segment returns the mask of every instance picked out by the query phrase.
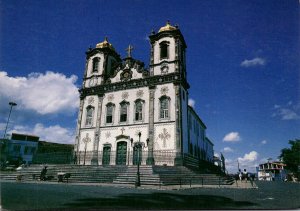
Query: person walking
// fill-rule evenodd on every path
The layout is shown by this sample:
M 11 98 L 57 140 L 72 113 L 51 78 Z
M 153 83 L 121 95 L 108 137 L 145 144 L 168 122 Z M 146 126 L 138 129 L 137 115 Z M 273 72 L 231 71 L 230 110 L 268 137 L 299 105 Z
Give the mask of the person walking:
M 241 182 L 242 180 L 242 173 L 240 169 L 239 170 L 239 178 Z
M 246 181 L 247 183 L 247 180 L 248 174 L 246 169 L 244 169 L 243 173 L 243 177 Z

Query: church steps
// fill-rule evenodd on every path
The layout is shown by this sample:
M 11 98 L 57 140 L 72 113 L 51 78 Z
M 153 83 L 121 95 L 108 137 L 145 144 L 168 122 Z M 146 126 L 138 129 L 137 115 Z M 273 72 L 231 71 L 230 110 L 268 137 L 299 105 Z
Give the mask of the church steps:
M 91 183 L 103 183 L 124 184 L 128 184 L 132 185 L 135 184 L 137 172 L 137 166 L 88 166 L 66 165 L 47 165 L 48 167 L 47 176 L 51 176 L 54 178 L 50 181 L 57 181 L 57 172 L 71 173 L 71 176 L 68 181 L 70 182 Z M 227 179 L 220 177 L 214 174 L 198 174 L 183 166 L 178 167 L 174 166 L 150 166 L 140 165 L 140 180 L 143 185 L 168 185 L 191 184 L 216 185 L 230 185 L 235 181 L 231 178 Z M 1 172 L 0 179 L 9 180 L 16 180 L 18 175 L 22 174 L 22 181 L 35 181 L 39 179 L 40 173 L 43 167 L 42 165 L 33 165 L 20 170 L 22 171 Z
M 146 166 L 142 165 L 141 167 L 140 165 L 140 178 L 141 184 L 146 185 L 158 185 L 160 184 L 160 180 L 159 175 L 154 174 L 152 166 Z M 129 166 L 127 170 L 124 172 L 118 175 L 113 182 L 115 184 L 131 184 L 131 185 L 135 184 L 137 175 L 137 166 Z
M 47 165 L 47 177 L 51 176 L 54 178 L 51 180 L 56 181 L 57 179 L 57 173 L 59 172 L 70 173 L 72 178 L 68 178 L 70 182 L 94 182 L 98 183 L 102 182 L 102 183 L 106 182 L 108 183 L 112 181 L 119 173 L 124 171 L 128 167 L 120 166 L 88 166 L 66 165 Z M 31 165 L 30 167 L 26 167 L 19 171 L 5 172 L 1 172 L 0 178 L 7 180 L 16 180 L 18 175 L 22 175 L 22 181 L 31 181 L 38 180 L 42 169 L 43 169 L 43 165 Z

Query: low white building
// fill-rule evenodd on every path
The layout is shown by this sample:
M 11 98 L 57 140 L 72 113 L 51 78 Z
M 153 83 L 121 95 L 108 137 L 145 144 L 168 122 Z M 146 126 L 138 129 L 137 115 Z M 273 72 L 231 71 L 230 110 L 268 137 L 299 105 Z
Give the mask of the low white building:
M 86 53 L 86 66 L 82 88 L 80 90 L 80 107 L 78 118 L 75 146 L 75 152 L 79 164 L 111 165 L 129 165 L 136 164 L 138 153 L 142 164 L 153 165 L 182 165 L 185 154 L 192 154 L 213 163 L 213 144 L 205 135 L 206 127 L 193 109 L 187 105 L 189 98 L 185 54 L 187 45 L 178 27 L 167 24 L 159 29 L 158 33 L 153 32 L 149 37 L 151 46 L 149 69 L 146 69 L 141 61 L 135 60 L 132 56 L 132 45 L 127 48 L 127 57 L 122 60 L 120 56 L 106 37 L 103 42 L 97 44 L 95 48 L 90 48 Z M 135 147 L 139 141 L 143 143 L 143 148 Z M 195 119 L 195 124 L 190 122 L 191 118 Z
M 278 180 L 283 181 L 286 177 L 286 172 L 284 168 L 285 164 L 281 162 L 277 161 L 273 162 L 269 162 L 265 163 L 259 165 L 258 170 L 258 180 L 271 181 Z

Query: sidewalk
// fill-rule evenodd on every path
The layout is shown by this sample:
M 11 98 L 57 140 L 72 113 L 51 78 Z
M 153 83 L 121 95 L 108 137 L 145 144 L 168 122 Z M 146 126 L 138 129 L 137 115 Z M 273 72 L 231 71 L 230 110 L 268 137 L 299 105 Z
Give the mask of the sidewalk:
M 141 184 L 141 186 L 136 188 L 138 189 L 145 189 L 166 190 L 174 190 L 185 189 L 189 189 L 214 188 L 235 189 L 256 189 L 258 188 L 254 181 L 237 181 L 237 184 L 236 182 L 231 185 L 203 185 L 199 184 L 185 185 L 169 185 L 165 186 L 149 185 L 145 185 Z M 13 181 L 9 181 L 1 180 L 1 182 L 7 182 L 26 183 L 47 184 L 52 185 L 50 184 L 71 185 L 94 186 L 114 187 L 123 188 L 132 188 L 136 189 L 135 185 L 129 184 L 123 184 L 103 183 L 74 183 L 70 182 L 70 183 L 63 182 L 63 183 L 55 181 L 17 181 L 19 182 Z

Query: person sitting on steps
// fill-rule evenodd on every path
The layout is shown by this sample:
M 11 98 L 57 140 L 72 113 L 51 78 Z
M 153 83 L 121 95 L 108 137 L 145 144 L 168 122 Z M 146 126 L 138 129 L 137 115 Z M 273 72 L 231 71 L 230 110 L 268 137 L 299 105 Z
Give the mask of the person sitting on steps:
M 41 181 L 45 181 L 46 180 L 47 166 L 45 166 L 42 170 L 40 175 L 40 179 Z

